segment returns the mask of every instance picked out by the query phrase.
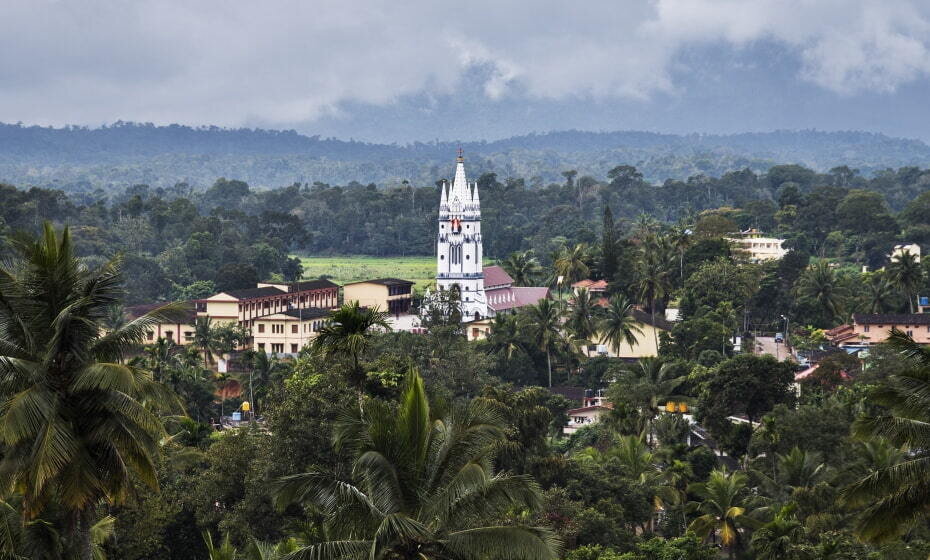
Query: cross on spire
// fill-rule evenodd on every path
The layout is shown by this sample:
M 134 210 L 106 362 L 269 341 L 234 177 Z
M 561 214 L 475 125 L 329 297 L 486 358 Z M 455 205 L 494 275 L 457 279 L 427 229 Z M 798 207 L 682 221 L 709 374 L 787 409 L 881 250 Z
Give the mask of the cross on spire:
M 463 150 L 460 146 L 457 151 L 458 155 L 457 159 L 459 162 L 463 161 Z

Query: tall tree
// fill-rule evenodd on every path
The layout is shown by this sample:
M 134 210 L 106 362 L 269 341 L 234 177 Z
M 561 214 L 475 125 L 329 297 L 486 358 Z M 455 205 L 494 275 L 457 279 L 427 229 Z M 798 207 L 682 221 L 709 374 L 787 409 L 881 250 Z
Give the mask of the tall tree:
M 552 388 L 552 373 L 551 354 L 556 343 L 561 335 L 561 314 L 558 304 L 550 299 L 543 299 L 535 305 L 529 306 L 525 315 L 526 326 L 537 347 L 546 354 L 547 361 L 548 385 Z
M 845 313 L 845 302 L 846 290 L 840 279 L 826 261 L 821 260 L 808 267 L 800 277 L 796 289 L 797 296 L 808 300 L 814 304 L 819 311 L 822 318 L 826 323 L 833 323 Z
M 624 368 L 616 376 L 616 383 L 612 383 L 608 391 L 613 403 L 626 403 L 638 413 L 638 432 L 644 434 L 651 444 L 653 438 L 654 422 L 664 404 L 668 401 L 680 401 L 686 399 L 675 392 L 687 378 L 674 375 L 674 369 L 658 358 L 643 358 L 635 364 Z
M 747 510 L 745 506 L 746 488 L 746 475 L 741 472 L 728 473 L 715 469 L 706 482 L 692 484 L 688 491 L 698 497 L 700 501 L 691 503 L 691 509 L 701 514 L 690 523 L 689 529 L 702 538 L 707 539 L 719 534 L 721 545 L 729 550 L 731 558 L 740 545 L 741 539 L 739 524 L 746 518 Z
M 370 340 L 377 330 L 391 330 L 387 320 L 388 314 L 375 308 L 362 308 L 357 301 L 343 305 L 332 313 L 311 344 L 311 348 L 325 356 L 338 357 L 347 360 L 349 366 L 348 381 L 357 390 L 360 407 L 367 375 L 361 363 L 361 357 L 370 344 Z
M 511 254 L 503 261 L 502 266 L 511 277 L 517 286 L 531 286 L 539 273 L 541 268 L 532 250 L 517 252 Z
M 896 447 L 909 450 L 905 457 L 880 466 L 844 490 L 843 497 L 848 505 L 864 508 L 855 526 L 856 534 L 864 540 L 874 542 L 887 541 L 901 534 L 921 519 L 925 519 L 930 508 L 930 394 L 930 350 L 916 343 L 904 333 L 894 330 L 887 343 L 901 353 L 908 361 L 909 369 L 886 379 L 870 396 L 871 404 L 883 406 L 882 412 L 862 415 L 853 425 L 853 433 L 862 438 L 882 437 Z
M 562 248 L 555 258 L 553 265 L 557 275 L 563 276 L 565 282 L 569 284 L 579 281 L 588 277 L 590 273 L 590 269 L 587 263 L 588 259 L 588 249 L 586 245 L 582 244 L 577 244 L 570 247 L 566 246 Z
M 908 301 L 910 313 L 914 313 L 914 308 L 917 297 L 917 293 L 923 282 L 923 271 L 918 257 L 909 251 L 903 251 L 902 253 L 893 257 L 888 269 L 889 274 L 892 281 L 901 293 Z
M 603 215 L 601 251 L 601 271 L 603 278 L 609 282 L 614 278 L 618 270 L 618 246 L 616 236 L 616 228 L 610 206 L 605 204 Z
M 584 288 L 579 288 L 576 292 L 570 306 L 566 325 L 573 334 L 576 339 L 589 342 L 593 340 L 598 330 L 599 317 L 601 308 L 590 292 Z
M 411 372 L 397 407 L 376 400 L 368 401 L 358 415 L 336 425 L 335 437 L 336 448 L 353 457 L 350 480 L 337 480 L 327 475 L 314 472 L 288 476 L 277 483 L 275 491 L 278 504 L 300 503 L 314 507 L 324 515 L 327 541 L 301 548 L 295 557 L 325 560 L 362 557 L 419 560 L 430 558 L 542 560 L 558 558 L 560 542 L 546 529 L 515 522 L 501 523 L 510 512 L 517 512 L 516 520 L 541 507 L 540 490 L 529 476 L 493 472 L 493 450 L 502 446 L 507 425 L 502 410 L 487 399 L 476 399 L 439 417 L 429 405 L 421 377 Z
M 27 519 L 35 519 L 52 507 L 65 515 L 69 554 L 87 560 L 92 558 L 92 528 L 98 503 L 119 504 L 131 491 L 133 479 L 156 488 L 155 462 L 164 430 L 152 407 L 166 397 L 149 372 L 123 363 L 123 358 L 158 322 L 179 320 L 183 310 L 169 305 L 104 334 L 102 327 L 110 309 L 122 296 L 119 257 L 89 270 L 74 254 L 69 230 L 65 228 L 59 237 L 48 222 L 40 239 L 20 237 L 13 240 L 14 260 L 0 270 L 0 439 L 5 447 L 0 463 L 4 493 L 15 492 L 22 496 L 22 512 Z
M 633 306 L 623 294 L 616 294 L 609 299 L 608 306 L 604 312 L 600 330 L 602 337 L 600 342 L 610 344 L 618 353 L 624 343 L 634 347 L 637 343 L 639 338 L 643 333 L 633 315 Z
M 212 324 L 212 319 L 207 316 L 195 318 L 193 337 L 193 344 L 200 349 L 203 354 L 204 362 L 204 368 L 209 370 L 212 352 L 215 347 L 217 342 L 216 332 Z

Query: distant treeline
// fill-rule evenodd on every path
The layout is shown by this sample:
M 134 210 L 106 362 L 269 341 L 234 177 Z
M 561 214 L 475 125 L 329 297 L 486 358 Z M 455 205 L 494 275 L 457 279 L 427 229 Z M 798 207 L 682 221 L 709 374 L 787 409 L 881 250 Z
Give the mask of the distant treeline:
M 842 163 L 858 169 L 867 176 L 888 168 L 930 165 L 930 147 L 922 142 L 863 132 L 784 131 L 727 135 L 676 135 L 634 131 L 606 132 L 563 131 L 521 136 L 489 142 L 417 142 L 404 145 L 386 145 L 302 135 L 292 131 L 120 123 L 100 128 L 73 127 L 57 128 L 0 124 L 0 181 L 26 186 L 56 187 L 69 191 L 86 191 L 101 187 L 116 190 L 138 183 L 167 187 L 181 181 L 204 187 L 220 176 L 236 177 L 259 189 L 301 182 L 347 183 L 353 180 L 387 187 L 407 180 L 421 186 L 448 172 L 456 148 L 463 147 L 473 173 L 495 173 L 501 177 L 525 177 L 528 182 L 547 183 L 558 180 L 562 171 L 575 168 L 581 175 L 603 176 L 618 162 L 634 163 L 647 181 L 655 183 L 670 178 L 682 180 L 700 174 L 719 176 L 733 170 L 748 168 L 761 173 L 774 164 L 797 163 L 823 172 Z
M 182 182 L 167 188 L 136 185 L 115 194 L 99 190 L 69 194 L 58 190 L 0 185 L 0 234 L 19 229 L 37 230 L 45 219 L 72 226 L 80 254 L 99 258 L 122 250 L 126 255 L 133 301 L 175 297 L 195 282 L 240 283 L 294 273 L 288 254 L 432 255 L 434 251 L 438 186 L 379 188 L 354 182 L 339 187 L 322 183 L 292 185 L 284 188 L 256 190 L 243 181 L 219 179 L 207 190 L 197 190 Z M 895 242 L 930 243 L 930 169 L 909 168 L 880 172 L 869 179 L 844 166 L 823 174 L 795 165 L 776 166 L 761 175 L 750 170 L 727 173 L 718 178 L 699 176 L 684 181 L 668 180 L 659 187 L 646 181 L 634 166 L 613 167 L 603 179 L 566 172 L 561 182 L 541 186 L 520 178 L 502 179 L 490 172 L 479 176 L 486 255 L 501 259 L 516 251 L 533 250 L 545 264 L 561 247 L 579 243 L 596 244 L 601 232 L 601 215 L 607 205 L 618 219 L 619 235 L 626 235 L 645 215 L 706 230 L 704 234 L 723 235 L 736 229 L 755 227 L 788 239 L 788 246 L 810 254 L 820 254 L 880 267 Z

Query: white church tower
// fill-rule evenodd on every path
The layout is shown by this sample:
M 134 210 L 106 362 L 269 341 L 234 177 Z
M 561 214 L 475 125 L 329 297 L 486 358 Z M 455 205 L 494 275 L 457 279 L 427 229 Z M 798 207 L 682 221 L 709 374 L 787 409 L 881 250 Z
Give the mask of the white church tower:
M 443 182 L 439 213 L 439 225 L 437 245 L 437 286 L 439 290 L 459 290 L 463 321 L 469 321 L 488 317 L 488 308 L 484 287 L 480 205 L 477 183 L 467 184 L 462 153 L 459 149 L 454 180 L 450 190 Z

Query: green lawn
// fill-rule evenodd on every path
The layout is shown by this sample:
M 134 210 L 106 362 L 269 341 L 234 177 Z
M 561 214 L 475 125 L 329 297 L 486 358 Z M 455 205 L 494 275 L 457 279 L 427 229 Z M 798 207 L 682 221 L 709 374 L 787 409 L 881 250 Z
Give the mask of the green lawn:
M 357 256 L 317 257 L 299 256 L 302 262 L 305 278 L 316 278 L 324 274 L 338 284 L 362 280 L 387 277 L 400 278 L 416 282 L 416 288 L 421 291 L 434 282 L 436 271 L 436 263 L 434 257 L 379 257 Z

